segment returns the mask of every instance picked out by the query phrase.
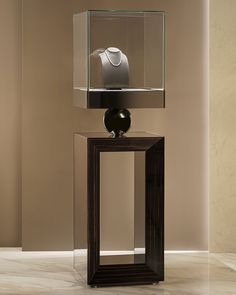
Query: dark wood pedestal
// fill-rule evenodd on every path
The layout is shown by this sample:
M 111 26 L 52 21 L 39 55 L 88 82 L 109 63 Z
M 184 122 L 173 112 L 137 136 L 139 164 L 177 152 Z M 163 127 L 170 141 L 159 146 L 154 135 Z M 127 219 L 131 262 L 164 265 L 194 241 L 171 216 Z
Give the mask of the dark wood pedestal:
M 76 258 L 81 255 L 87 259 L 87 283 L 92 286 L 107 286 L 155 283 L 164 280 L 164 138 L 159 136 L 146 133 L 136 132 L 138 133 L 129 133 L 124 137 L 116 138 L 112 138 L 106 133 L 76 133 L 74 139 L 74 228 L 75 268 L 79 270 L 81 265 L 84 261 Z M 144 208 L 144 239 L 145 249 L 143 255 L 133 253 L 133 263 L 122 263 L 118 264 L 114 263 L 107 264 L 101 263 L 100 234 L 100 222 L 101 218 L 100 203 L 100 155 L 105 152 L 143 152 L 144 156 Z

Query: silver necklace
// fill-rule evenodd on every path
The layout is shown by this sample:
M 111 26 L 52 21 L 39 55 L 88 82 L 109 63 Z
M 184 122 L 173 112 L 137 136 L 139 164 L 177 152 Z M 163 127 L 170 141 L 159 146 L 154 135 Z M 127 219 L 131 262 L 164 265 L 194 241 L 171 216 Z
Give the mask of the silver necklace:
M 122 54 L 120 51 L 120 61 L 118 63 L 114 63 L 111 59 L 108 53 L 109 52 L 107 49 L 104 51 L 107 58 L 112 66 L 117 67 L 119 67 L 122 61 Z

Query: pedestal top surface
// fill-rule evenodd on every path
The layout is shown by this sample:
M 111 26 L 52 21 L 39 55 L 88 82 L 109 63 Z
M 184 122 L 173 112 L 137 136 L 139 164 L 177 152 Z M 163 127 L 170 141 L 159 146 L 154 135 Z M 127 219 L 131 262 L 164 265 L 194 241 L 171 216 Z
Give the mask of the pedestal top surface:
M 125 136 L 119 137 L 115 137 L 115 139 L 120 139 L 139 138 L 151 138 L 164 137 L 159 135 L 146 132 L 142 132 L 144 131 L 140 132 L 129 132 L 124 135 Z M 75 134 L 88 138 L 105 138 L 110 139 L 108 138 L 114 139 L 108 132 L 76 132 Z

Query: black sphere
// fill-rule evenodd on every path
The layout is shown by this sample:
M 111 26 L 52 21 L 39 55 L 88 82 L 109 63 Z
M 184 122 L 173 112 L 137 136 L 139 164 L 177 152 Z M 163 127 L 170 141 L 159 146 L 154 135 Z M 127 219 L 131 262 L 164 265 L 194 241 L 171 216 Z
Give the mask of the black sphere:
M 105 113 L 103 118 L 105 127 L 106 128 L 108 132 L 112 134 L 112 136 L 117 137 L 121 136 L 129 130 L 131 124 L 131 120 L 130 113 L 127 109 L 108 109 Z

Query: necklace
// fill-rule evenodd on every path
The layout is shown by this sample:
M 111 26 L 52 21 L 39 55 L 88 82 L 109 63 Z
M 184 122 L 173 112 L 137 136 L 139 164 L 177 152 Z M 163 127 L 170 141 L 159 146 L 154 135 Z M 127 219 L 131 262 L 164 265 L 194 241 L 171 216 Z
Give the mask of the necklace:
M 119 51 L 120 55 L 120 61 L 118 63 L 114 63 L 111 59 L 109 55 L 109 50 L 107 49 L 104 51 L 107 58 L 112 66 L 117 67 L 119 67 L 122 61 L 122 55 L 121 51 Z

